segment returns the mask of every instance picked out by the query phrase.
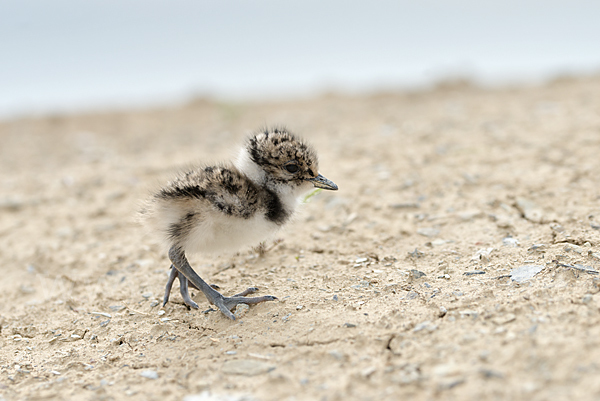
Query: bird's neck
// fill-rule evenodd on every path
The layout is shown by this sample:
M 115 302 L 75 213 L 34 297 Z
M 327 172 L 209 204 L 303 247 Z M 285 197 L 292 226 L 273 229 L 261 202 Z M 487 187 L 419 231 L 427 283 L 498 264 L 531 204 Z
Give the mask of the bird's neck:
M 282 223 L 294 214 L 299 203 L 299 198 L 307 189 L 271 180 L 262 168 L 253 162 L 247 150 L 242 148 L 235 162 L 235 166 L 256 185 L 265 189 L 268 196 L 272 215 L 279 217 L 272 219 Z
M 234 163 L 235 167 L 243 174 L 251 180 L 254 184 L 261 186 L 265 185 L 267 180 L 265 171 L 253 162 L 250 155 L 246 149 L 242 148 L 239 153 Z

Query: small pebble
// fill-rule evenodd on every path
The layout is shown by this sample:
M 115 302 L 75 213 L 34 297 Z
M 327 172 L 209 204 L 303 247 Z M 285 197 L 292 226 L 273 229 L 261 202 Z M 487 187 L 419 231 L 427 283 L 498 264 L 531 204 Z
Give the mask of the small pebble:
M 586 294 L 582 297 L 582 301 L 585 305 L 586 304 L 590 303 L 593 299 L 593 295 L 591 294 Z
M 421 278 L 422 277 L 427 275 L 423 272 L 415 269 L 411 269 L 410 272 L 412 277 L 415 279 Z
M 329 356 L 330 355 L 336 359 L 336 360 L 341 361 L 344 359 L 344 355 L 340 352 L 337 350 L 333 350 L 329 352 Z
M 159 376 L 157 372 L 152 370 L 148 370 L 141 372 L 140 375 L 141 376 L 148 379 L 155 380 L 159 378 Z
M 478 275 L 485 274 L 485 271 L 484 271 L 474 270 L 476 271 L 465 272 L 464 274 L 465 276 Z
M 544 266 L 538 265 L 525 265 L 517 268 L 512 269 L 510 275 L 511 279 L 519 283 L 526 281 L 534 277 L 538 273 L 544 269 Z
M 440 310 L 438 315 L 439 317 L 443 317 L 447 314 L 447 310 L 444 306 L 440 306 L 439 310 Z
M 433 237 L 437 236 L 440 232 L 440 230 L 435 228 L 421 228 L 417 230 L 417 233 L 423 236 L 428 237 Z
M 332 299 L 335 301 L 339 301 L 337 300 L 339 299 L 337 294 L 335 295 L 334 295 Z
M 502 240 L 504 246 L 512 247 L 516 247 L 519 245 L 519 241 L 514 238 L 510 237 L 507 237 Z
M 245 304 L 241 303 L 243 304 L 239 304 L 236 306 L 234 314 L 236 318 L 240 318 L 246 314 L 249 310 L 249 305 Z
M 95 315 L 103 316 L 107 318 L 112 318 L 112 316 L 110 314 L 102 312 L 90 312 L 90 314 Z
M 413 330 L 413 332 L 417 332 L 425 330 L 429 332 L 433 332 L 437 329 L 437 325 L 434 324 L 430 321 L 427 321 L 417 324 Z
M 275 366 L 271 364 L 266 362 L 253 360 L 249 359 L 237 359 L 226 361 L 223 365 L 222 372 L 226 374 L 240 375 L 247 376 L 253 376 L 262 374 L 267 373 L 275 368 Z

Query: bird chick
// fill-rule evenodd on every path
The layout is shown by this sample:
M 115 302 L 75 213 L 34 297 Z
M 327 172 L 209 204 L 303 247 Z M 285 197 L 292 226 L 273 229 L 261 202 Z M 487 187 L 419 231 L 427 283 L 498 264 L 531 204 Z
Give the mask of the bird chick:
M 200 277 L 191 267 L 186 257 L 187 252 L 221 253 L 238 251 L 243 246 L 255 246 L 272 236 L 288 222 L 297 210 L 301 196 L 315 187 L 330 190 L 339 189 L 334 183 L 319 174 L 317 154 L 311 146 L 285 129 L 276 128 L 264 130 L 249 138 L 242 148 L 235 162 L 193 169 L 181 174 L 153 195 L 142 212 L 149 227 L 158 234 L 168 247 L 168 254 L 172 263 L 170 275 L 166 286 L 163 305 L 167 303 L 173 283 L 177 277 L 180 283 L 180 292 L 186 304 L 197 310 L 198 306 L 189 296 L 189 285 L 202 291 L 210 303 L 216 306 L 226 317 L 236 320 L 231 311 L 239 303 L 252 304 L 278 299 L 273 296 L 245 297 L 259 290 L 252 287 L 231 297 L 224 296 Z

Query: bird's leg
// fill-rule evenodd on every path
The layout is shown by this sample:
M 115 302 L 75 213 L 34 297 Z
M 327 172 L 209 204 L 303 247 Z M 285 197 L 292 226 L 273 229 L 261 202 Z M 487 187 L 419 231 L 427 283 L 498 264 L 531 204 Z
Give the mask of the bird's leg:
M 165 306 L 169 299 L 171 290 L 176 277 L 177 277 L 179 273 L 177 269 L 171 264 L 169 278 L 166 285 L 165 292 L 163 299 L 163 307 Z
M 196 289 L 198 288 L 192 284 L 171 264 L 170 270 L 171 269 L 168 281 L 165 290 L 163 301 L 163 306 L 165 306 L 169 299 L 172 286 L 176 278 L 178 278 L 180 282 L 180 292 L 185 303 L 187 305 L 195 309 L 199 308 L 197 304 L 192 300 L 189 294 L 188 285 Z
M 235 316 L 231 313 L 231 309 L 241 303 L 250 304 L 255 304 L 263 302 L 276 300 L 277 298 L 273 296 L 249 297 L 244 296 L 257 291 L 257 288 L 250 288 L 239 294 L 229 297 L 225 297 L 208 284 L 193 270 L 188 261 L 183 250 L 174 246 L 169 251 L 169 257 L 173 264 L 173 266 L 180 274 L 180 286 L 184 287 L 187 295 L 188 283 L 202 291 L 210 303 L 216 306 L 226 316 L 235 321 Z M 167 287 L 175 280 L 170 278 L 174 273 L 172 271 Z M 182 280 L 181 274 L 186 280 Z

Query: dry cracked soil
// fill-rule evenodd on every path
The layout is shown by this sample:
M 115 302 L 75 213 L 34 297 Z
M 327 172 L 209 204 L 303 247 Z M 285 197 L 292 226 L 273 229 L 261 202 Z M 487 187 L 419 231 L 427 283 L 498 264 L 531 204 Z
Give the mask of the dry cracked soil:
M 301 100 L 228 103 L 199 98 L 185 104 L 160 108 L 16 118 L 0 122 L 0 400 L 314 400 L 600 400 L 600 288 L 600 77 L 562 78 L 542 85 L 486 89 L 460 82 L 440 84 L 431 90 L 350 95 L 328 94 Z M 151 190 L 190 163 L 230 159 L 246 134 L 265 125 L 282 124 L 311 141 L 319 151 L 321 172 L 339 185 L 340 191 L 316 194 L 264 254 L 247 248 L 234 255 L 190 255 L 190 262 L 202 276 L 229 294 L 253 285 L 281 300 L 239 309 L 234 322 L 215 312 L 202 312 L 210 307 L 201 293 L 192 291 L 201 311 L 187 309 L 176 289 L 164 309 L 160 303 L 170 264 L 158 242 L 135 222 L 136 210 Z

